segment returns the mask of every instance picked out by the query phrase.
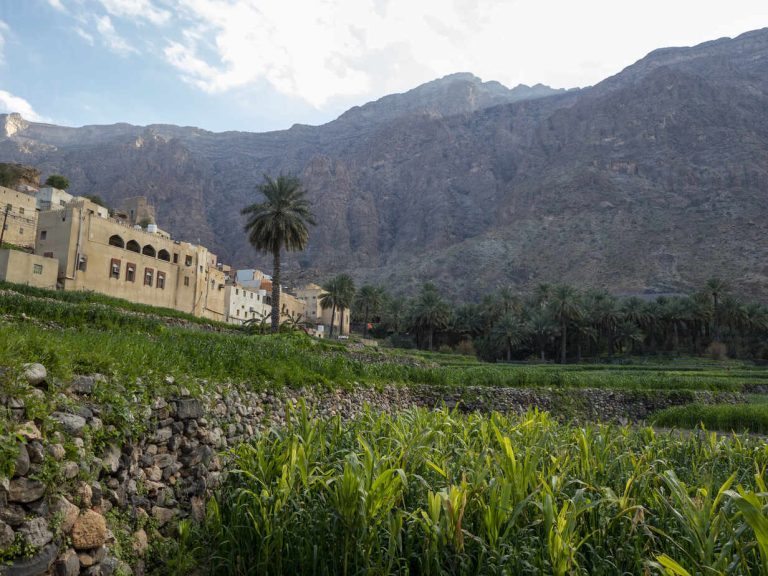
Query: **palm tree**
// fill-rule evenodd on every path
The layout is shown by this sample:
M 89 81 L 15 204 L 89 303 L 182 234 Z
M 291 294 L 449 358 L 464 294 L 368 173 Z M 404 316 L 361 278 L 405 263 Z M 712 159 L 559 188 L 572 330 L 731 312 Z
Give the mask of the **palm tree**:
M 359 291 L 355 299 L 354 305 L 356 313 L 362 317 L 364 329 L 363 334 L 363 338 L 367 337 L 368 320 L 370 316 L 375 316 L 379 313 L 383 300 L 383 292 L 380 288 L 370 285 L 363 285 Z
M 525 323 L 525 331 L 529 334 L 536 340 L 540 353 L 540 358 L 542 362 L 546 361 L 545 350 L 548 341 L 550 341 L 557 330 L 557 325 L 548 310 L 540 308 L 534 308 L 529 311 L 527 319 Z
M 330 325 L 329 338 L 333 336 L 333 332 L 334 328 L 336 311 L 341 300 L 338 283 L 338 278 L 336 277 L 322 285 L 323 293 L 320 297 L 321 308 L 324 310 L 331 308 L 332 312 Z
M 280 175 L 276 180 L 265 174 L 263 183 L 258 186 L 258 191 L 264 196 L 264 200 L 245 207 L 241 213 L 247 216 L 245 228 L 250 243 L 256 250 L 272 253 L 273 259 L 271 332 L 277 334 L 280 324 L 280 292 L 281 270 L 280 252 L 284 248 L 288 251 L 301 251 L 307 247 L 309 235 L 307 226 L 316 224 L 306 194 L 299 179 L 295 177 Z
M 720 337 L 720 314 L 719 305 L 720 299 L 729 289 L 728 284 L 724 281 L 716 277 L 713 277 L 708 280 L 705 285 L 708 292 L 711 294 L 713 303 L 713 336 L 715 341 L 719 341 Z
M 338 303 L 338 307 L 340 311 L 340 318 L 339 335 L 343 335 L 344 325 L 344 314 L 345 310 L 350 309 L 353 303 L 355 294 L 355 288 L 353 279 L 348 274 L 341 274 L 336 277 L 336 282 L 338 286 L 339 299 Z
M 450 308 L 440 295 L 434 285 L 428 283 L 423 286 L 421 293 L 414 304 L 413 315 L 413 324 L 417 330 L 427 330 L 429 350 L 433 350 L 433 341 L 434 331 L 442 329 L 446 327 L 450 318 Z
M 387 329 L 398 335 L 403 332 L 406 319 L 407 307 L 405 300 L 400 296 L 391 296 L 387 301 L 384 307 L 383 319 Z
M 583 314 L 583 310 L 579 298 L 579 294 L 576 289 L 568 285 L 558 285 L 552 290 L 549 301 L 550 308 L 554 318 L 560 326 L 561 344 L 561 362 L 563 365 L 566 361 L 567 329 L 569 323 L 581 318 Z
M 507 362 L 511 361 L 513 350 L 524 341 L 524 332 L 523 327 L 519 319 L 515 314 L 509 313 L 503 315 L 498 322 L 493 326 L 492 334 L 494 341 L 505 349 Z

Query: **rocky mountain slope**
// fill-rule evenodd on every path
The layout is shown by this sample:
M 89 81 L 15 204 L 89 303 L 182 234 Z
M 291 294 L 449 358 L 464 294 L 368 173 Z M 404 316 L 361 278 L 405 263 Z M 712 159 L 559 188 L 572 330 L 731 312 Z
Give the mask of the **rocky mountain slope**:
M 68 176 L 76 193 L 97 193 L 112 203 L 127 195 L 146 194 L 156 203 L 160 223 L 178 237 L 205 243 L 236 267 L 269 262 L 246 245 L 239 209 L 256 198 L 254 190 L 263 173 L 293 172 L 304 178 L 320 223 L 312 232 L 310 250 L 288 259 L 293 276 L 327 276 L 345 269 L 359 279 L 382 282 L 396 290 L 408 290 L 428 279 L 439 282 L 452 297 L 463 298 L 508 284 L 523 288 L 542 281 L 564 281 L 625 292 L 689 290 L 715 273 L 728 278 L 741 292 L 768 297 L 768 111 L 768 29 L 693 47 L 661 49 L 592 88 L 564 92 L 541 86 L 509 88 L 462 73 L 352 109 L 323 127 L 296 125 L 289 130 L 258 134 L 242 132 L 213 133 L 189 127 L 116 125 L 68 128 L 28 122 L 16 116 L 0 116 L 0 161 L 20 162 Z

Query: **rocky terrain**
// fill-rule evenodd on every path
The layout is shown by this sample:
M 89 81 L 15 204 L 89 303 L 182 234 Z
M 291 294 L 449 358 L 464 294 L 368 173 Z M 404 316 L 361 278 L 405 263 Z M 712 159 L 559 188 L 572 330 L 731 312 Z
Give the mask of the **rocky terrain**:
M 99 194 L 113 204 L 126 195 L 146 194 L 156 204 L 160 225 L 182 239 L 203 242 L 234 266 L 264 265 L 269 261 L 254 254 L 241 230 L 240 208 L 256 199 L 254 189 L 264 173 L 293 172 L 303 177 L 319 218 L 307 252 L 288 258 L 292 277 L 322 277 L 348 270 L 359 280 L 374 280 L 397 290 L 409 290 L 426 280 L 438 281 L 455 298 L 465 298 L 508 284 L 522 288 L 544 281 L 565 281 L 585 286 L 602 286 L 619 293 L 685 291 L 699 286 L 714 273 L 728 278 L 738 291 L 754 296 L 768 296 L 768 201 L 768 28 L 687 48 L 661 49 L 593 87 L 564 92 L 541 86 L 508 88 L 464 74 L 453 75 L 353 109 L 324 126 L 295 125 L 289 130 L 259 134 L 242 132 L 213 133 L 194 128 L 159 125 L 140 127 L 125 124 L 69 128 L 28 122 L 16 115 L 0 117 L 0 161 L 19 162 L 69 177 L 74 193 Z

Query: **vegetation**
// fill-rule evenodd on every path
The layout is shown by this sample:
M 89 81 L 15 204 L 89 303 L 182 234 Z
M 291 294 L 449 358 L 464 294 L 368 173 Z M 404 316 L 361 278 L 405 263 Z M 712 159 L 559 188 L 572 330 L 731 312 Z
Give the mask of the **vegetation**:
M 379 314 L 384 300 L 384 292 L 381 288 L 370 285 L 364 285 L 358 292 L 354 300 L 353 307 L 353 319 L 363 322 L 363 337 L 366 338 L 368 334 L 368 324 L 371 317 Z
M 0 186 L 12 188 L 21 182 L 27 182 L 33 184 L 39 181 L 39 171 L 33 168 L 19 164 L 7 163 L 0 163 Z
M 316 224 L 299 178 L 281 175 L 276 180 L 264 174 L 264 182 L 258 186 L 258 191 L 264 196 L 264 201 L 249 205 L 242 210 L 242 214 L 247 216 L 246 230 L 250 244 L 258 250 L 270 253 L 273 258 L 272 297 L 272 316 L 271 329 L 274 334 L 279 330 L 281 309 L 280 300 L 281 264 L 280 260 L 281 250 L 300 251 L 306 248 L 309 236 L 307 226 Z
M 209 504 L 205 524 L 197 530 L 197 546 L 184 545 L 184 555 L 194 548 L 211 574 L 513 574 L 600 575 L 656 573 L 669 574 L 758 574 L 765 569 L 768 549 L 763 508 L 768 504 L 764 477 L 768 456 L 761 441 L 734 438 L 656 435 L 652 429 L 589 425 L 579 428 L 556 423 L 548 415 L 534 412 L 519 416 L 462 416 L 444 411 L 411 410 L 392 416 L 368 413 L 353 422 L 317 421 L 301 410 L 287 430 L 270 432 L 237 449 L 226 483 Z
M 65 190 L 69 188 L 70 184 L 69 180 L 64 176 L 56 174 L 52 174 L 46 179 L 45 184 L 46 186 L 50 186 L 61 190 Z
M 341 274 L 324 283 L 322 287 L 324 292 L 320 298 L 321 308 L 324 310 L 331 309 L 331 324 L 329 332 L 329 337 L 333 337 L 336 315 L 337 309 L 340 314 L 339 326 L 344 326 L 344 319 L 343 314 L 345 309 L 349 308 L 352 304 L 355 292 L 354 282 L 350 276 L 346 274 Z
M 379 312 L 373 315 L 375 336 L 389 338 L 393 346 L 429 349 L 444 346 L 455 349 L 463 342 L 471 342 L 479 357 L 487 361 L 536 359 L 580 362 L 585 359 L 613 360 L 617 356 L 628 357 L 670 355 L 711 356 L 717 359 L 728 357 L 768 360 L 768 305 L 743 302 L 730 294 L 727 285 L 719 279 L 711 279 L 701 292 L 686 296 L 662 296 L 648 301 L 636 297 L 618 298 L 603 291 L 579 290 L 570 286 L 542 284 L 529 294 L 517 294 L 506 288 L 485 297 L 481 301 L 449 307 L 434 285 L 426 284 L 419 295 L 411 300 L 384 294 Z
M 750 432 L 762 434 L 768 434 L 768 408 L 764 400 L 759 403 L 734 405 L 730 404 L 714 405 L 690 404 L 667 409 L 654 415 L 653 421 L 656 425 L 666 427 L 695 428 L 700 425 L 711 430 L 730 431 L 738 433 L 743 432 Z

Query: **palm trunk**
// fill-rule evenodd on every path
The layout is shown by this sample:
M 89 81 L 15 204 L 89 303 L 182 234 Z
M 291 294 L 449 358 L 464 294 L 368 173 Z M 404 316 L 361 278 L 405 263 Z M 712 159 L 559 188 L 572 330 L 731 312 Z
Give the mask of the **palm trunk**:
M 272 290 L 271 331 L 273 334 L 279 332 L 280 320 L 280 270 L 281 266 L 280 257 L 280 250 L 279 248 L 273 251 L 273 267 Z
M 329 338 L 332 338 L 333 334 L 335 320 L 336 304 L 332 305 L 332 312 L 331 323 L 330 327 Z
M 344 307 L 340 307 L 340 317 L 339 336 L 340 336 L 344 334 L 344 313 L 345 309 Z
M 561 326 L 562 328 L 561 354 L 561 364 L 565 364 L 566 360 L 566 352 L 567 330 L 567 323 L 563 322 Z
M 368 317 L 368 306 L 365 307 L 364 318 L 364 328 L 363 337 L 367 339 L 367 327 L 368 321 L 367 323 Z
M 429 350 L 432 351 L 433 349 L 433 328 L 431 327 L 430 326 L 428 334 L 428 338 Z

